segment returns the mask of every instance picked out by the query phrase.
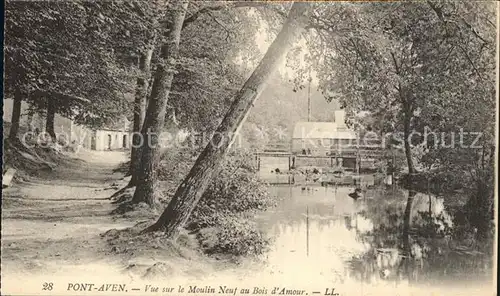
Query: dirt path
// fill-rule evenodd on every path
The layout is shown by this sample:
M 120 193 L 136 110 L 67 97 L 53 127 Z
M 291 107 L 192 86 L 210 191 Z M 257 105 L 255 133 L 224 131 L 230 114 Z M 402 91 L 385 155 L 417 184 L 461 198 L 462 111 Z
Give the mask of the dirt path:
M 124 175 L 120 173 L 113 173 L 113 169 L 127 158 L 124 152 L 95 152 L 81 151 L 75 160 L 59 166 L 53 171 L 35 180 L 16 185 L 3 191 L 2 212 L 2 279 L 21 275 L 43 273 L 44 275 L 61 273 L 81 267 L 92 268 L 92 264 L 106 259 L 106 247 L 99 235 L 109 229 L 133 226 L 138 221 L 127 221 L 115 218 L 109 214 L 114 207 L 107 198 L 112 194 L 114 190 L 105 190 Z
M 42 292 L 42 285 L 46 282 L 53 282 L 56 287 L 53 292 L 67 293 L 67 284 L 75 281 L 100 284 L 105 283 L 117 283 L 131 285 L 141 285 L 155 279 L 163 281 L 176 279 L 176 283 L 194 279 L 200 280 L 227 268 L 227 263 L 203 255 L 191 235 L 173 244 L 160 235 L 153 234 L 149 236 L 139 235 L 145 224 L 130 228 L 142 222 L 148 222 L 159 214 L 147 208 L 135 215 L 110 215 L 116 206 L 108 199 L 118 188 L 127 183 L 122 180 L 123 173 L 113 173 L 113 169 L 126 159 L 126 154 L 119 152 L 94 152 L 82 151 L 77 157 L 58 166 L 54 171 L 45 173 L 35 180 L 16 185 L 3 191 L 2 210 L 2 291 L 14 295 L 38 294 Z M 122 232 L 115 229 L 128 229 Z

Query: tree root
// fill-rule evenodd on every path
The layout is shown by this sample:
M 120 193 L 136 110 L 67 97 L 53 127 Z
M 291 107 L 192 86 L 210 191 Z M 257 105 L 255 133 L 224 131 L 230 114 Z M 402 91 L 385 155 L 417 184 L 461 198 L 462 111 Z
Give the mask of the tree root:
M 132 200 L 132 196 L 127 194 L 127 193 L 125 190 L 123 193 L 116 197 L 114 201 L 111 202 L 111 204 L 121 204 L 126 202 L 130 202 Z
M 120 203 L 116 209 L 112 210 L 110 214 L 113 215 L 122 215 L 129 212 L 134 211 L 134 205 L 128 201 L 122 201 L 124 202 Z
M 117 199 L 125 193 L 127 189 L 135 187 L 130 184 L 129 184 L 124 187 L 116 192 L 107 199 L 114 200 L 116 200 Z
M 157 222 L 142 230 L 139 234 L 141 235 L 153 232 L 160 231 L 164 230 L 164 227 Z

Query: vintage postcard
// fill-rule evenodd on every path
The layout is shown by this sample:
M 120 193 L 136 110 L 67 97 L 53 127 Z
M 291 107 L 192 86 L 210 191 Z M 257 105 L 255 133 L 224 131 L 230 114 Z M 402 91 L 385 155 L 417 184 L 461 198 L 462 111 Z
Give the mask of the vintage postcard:
M 167 296 L 250 295 L 366 296 L 384 295 L 496 295 L 497 239 L 498 90 L 499 4 L 494 1 L 294 1 L 74 0 L 28 1 L 6 0 L 4 6 L 3 161 L 1 219 L 1 295 L 163 295 Z

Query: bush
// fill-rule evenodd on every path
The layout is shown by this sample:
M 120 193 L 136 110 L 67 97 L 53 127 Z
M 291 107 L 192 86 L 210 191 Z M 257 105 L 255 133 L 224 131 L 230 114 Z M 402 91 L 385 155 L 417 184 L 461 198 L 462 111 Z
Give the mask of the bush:
M 194 163 L 196 156 L 194 152 L 186 149 L 171 149 L 161 154 L 160 164 L 157 173 L 158 180 L 168 182 L 168 187 L 173 187 L 169 189 L 175 190 L 182 181 Z
M 209 227 L 216 226 L 221 218 L 232 216 L 238 214 L 264 210 L 275 205 L 275 200 L 269 196 L 265 184 L 260 181 L 255 174 L 255 169 L 248 162 L 250 156 L 245 153 L 231 154 L 224 164 L 219 174 L 207 189 L 196 208 L 193 212 L 190 221 L 192 227 Z
M 200 244 L 206 253 L 212 254 L 217 253 L 239 256 L 259 255 L 268 250 L 269 244 L 269 239 L 264 236 L 253 222 L 243 219 L 240 217 L 226 217 L 222 219 L 219 219 L 217 227 L 204 228 L 199 231 L 197 237 Z
M 239 151 L 230 153 L 226 159 L 220 171 L 209 186 L 191 215 L 187 225 L 188 230 L 195 232 L 205 252 L 210 253 L 220 253 L 234 255 L 257 255 L 263 253 L 269 242 L 257 228 L 256 224 L 251 222 L 250 216 L 258 211 L 262 211 L 277 204 L 275 198 L 269 195 L 265 184 L 256 177 L 256 169 L 252 164 L 252 157 L 251 152 Z M 169 183 L 170 191 L 175 190 L 191 167 L 196 157 L 193 152 L 186 150 L 178 150 L 176 151 L 168 151 L 162 158 L 162 164 L 159 173 L 159 178 Z
M 199 238 L 202 245 L 206 242 L 210 233 L 212 243 L 204 246 L 205 251 L 209 253 L 221 253 L 235 255 L 258 255 L 264 253 L 269 242 L 257 228 L 256 224 L 250 221 L 249 215 L 275 206 L 276 201 L 267 191 L 266 185 L 257 178 L 255 169 L 251 164 L 251 154 L 246 152 L 235 152 L 228 157 L 218 175 L 204 193 L 202 198 L 190 217 L 189 229 L 194 230 L 211 229 L 207 232 L 201 231 Z

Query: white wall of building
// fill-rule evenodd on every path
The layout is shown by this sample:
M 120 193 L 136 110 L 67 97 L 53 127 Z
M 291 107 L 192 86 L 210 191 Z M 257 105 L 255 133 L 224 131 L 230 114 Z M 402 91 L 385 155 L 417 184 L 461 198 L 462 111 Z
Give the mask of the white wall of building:
M 126 131 L 104 130 L 94 130 L 95 144 L 95 150 L 101 150 L 99 151 L 108 150 L 112 150 L 129 149 L 131 145 L 131 133 Z M 90 149 L 94 150 L 94 148 L 91 142 Z
M 124 122 L 124 127 L 120 130 L 92 130 L 84 126 L 74 124 L 72 120 L 56 114 L 54 122 L 54 129 L 58 139 L 67 139 L 72 145 L 77 144 L 89 150 L 110 150 L 129 149 L 131 145 L 131 133 L 127 131 L 128 122 Z M 38 114 L 34 114 L 31 120 L 28 115 L 28 103 L 22 102 L 20 122 L 20 126 L 28 128 L 31 122 L 31 130 L 41 132 L 45 132 L 45 116 Z M 11 122 L 13 103 L 13 99 L 3 99 L 3 122 Z
M 340 126 L 345 126 L 345 110 L 335 110 L 334 116 L 334 120 L 337 125 Z

